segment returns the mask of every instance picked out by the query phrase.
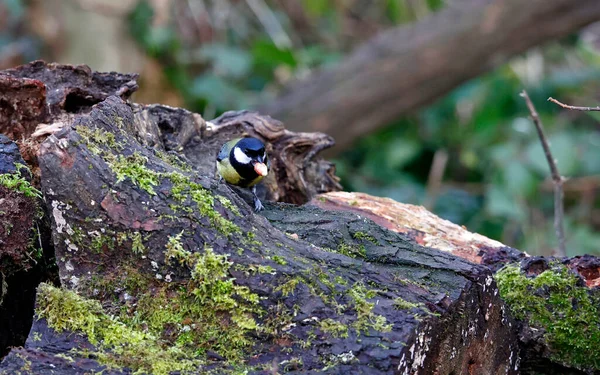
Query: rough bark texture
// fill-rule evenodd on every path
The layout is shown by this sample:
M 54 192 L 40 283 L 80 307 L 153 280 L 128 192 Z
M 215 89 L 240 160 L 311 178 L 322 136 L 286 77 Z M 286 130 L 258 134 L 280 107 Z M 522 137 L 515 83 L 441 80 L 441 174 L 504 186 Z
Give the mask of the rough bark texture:
M 434 100 L 458 85 L 505 62 L 508 58 L 540 43 L 567 35 L 592 22 L 600 20 L 600 2 L 593 0 L 533 0 L 525 2 L 517 0 L 466 0 L 450 4 L 442 11 L 416 24 L 399 27 L 383 32 L 364 44 L 337 66 L 290 85 L 279 97 L 261 106 L 259 110 L 283 121 L 288 129 L 295 131 L 324 131 L 334 137 L 338 146 L 334 151 L 345 149 L 355 140 L 393 122 L 400 116 Z
M 251 370 L 286 369 L 294 372 L 324 369 L 329 373 L 348 371 L 355 373 L 461 373 L 471 371 L 487 373 L 516 373 L 517 347 L 509 319 L 488 269 L 436 250 L 420 246 L 401 235 L 351 213 L 325 211 L 313 206 L 294 206 L 267 204 L 266 217 L 255 216 L 235 191 L 206 175 L 187 172 L 184 163 L 134 140 L 126 129 L 150 129 L 153 124 L 135 124 L 146 116 L 133 115 L 138 109 L 112 96 L 44 142 L 39 157 L 45 200 L 52 211 L 53 237 L 63 287 L 77 291 L 80 295 L 101 301 L 103 311 L 120 316 L 133 329 L 143 330 L 153 307 L 145 305 L 149 299 L 159 302 L 168 295 L 168 300 L 196 304 L 187 293 L 207 287 L 193 275 L 201 259 L 211 254 L 226 257 L 228 273 L 235 278 L 235 285 L 261 298 L 257 303 L 251 303 L 244 315 L 256 322 L 257 326 L 236 325 L 237 311 L 231 307 L 218 311 L 219 320 L 203 323 L 215 326 L 233 337 L 241 330 L 249 344 L 237 349 Z M 51 347 L 32 343 L 33 337 L 43 338 L 48 332 L 42 319 L 35 325 L 26 348 L 10 355 L 3 363 L 5 374 L 25 364 L 40 372 Z M 207 350 L 198 372 L 213 368 L 229 369 L 236 355 L 216 342 L 195 343 Z M 165 346 L 176 345 L 182 332 L 176 329 L 194 314 L 176 314 L 182 321 L 157 326 Z M 69 331 L 53 332 L 54 350 L 64 354 L 79 342 L 66 339 Z M 38 301 L 38 318 L 55 319 L 45 313 L 51 309 L 48 295 Z M 149 370 L 153 364 L 132 364 L 117 355 L 115 363 Z M 95 342 L 98 359 L 108 349 Z M 82 355 L 70 354 L 77 360 L 73 363 L 63 361 L 63 366 L 76 366 Z M 230 291 L 242 307 L 250 302 Z M 244 113 L 229 122 L 242 122 L 249 115 Z M 126 318 L 133 316 L 143 319 L 141 323 Z M 89 366 L 92 360 L 84 360 L 82 366 Z M 191 332 L 201 335 L 200 327 Z
M 474 263 L 483 264 L 495 271 L 507 264 L 516 262 L 526 257 L 524 253 L 481 235 L 470 232 L 465 228 L 451 222 L 442 219 L 428 211 L 424 207 L 401 203 L 388 198 L 375 197 L 363 193 L 333 192 L 316 196 L 311 203 L 328 210 L 339 210 L 353 212 L 374 221 L 378 224 L 393 231 L 404 234 L 421 245 L 448 252 Z
M 11 350 L 0 364 L 0 374 L 31 373 L 79 374 L 84 373 L 126 374 L 137 371 L 160 374 L 176 371 L 191 373 L 246 371 L 259 374 L 288 372 L 438 374 L 517 374 L 522 359 L 525 373 L 592 373 L 600 368 L 598 355 L 582 341 L 566 340 L 581 347 L 581 353 L 566 348 L 555 330 L 563 327 L 564 305 L 593 318 L 589 321 L 575 319 L 567 329 L 581 332 L 582 324 L 594 324 L 600 263 L 590 256 L 552 262 L 529 258 L 524 254 L 438 218 L 420 208 L 362 194 L 328 192 L 312 200 L 315 194 L 338 189 L 331 164 L 318 158 L 317 153 L 332 142 L 326 135 L 287 132 L 277 120 L 251 112 L 232 112 L 210 122 L 188 111 L 159 105 L 141 106 L 111 95 L 92 107 L 84 103 L 77 114 L 68 114 L 62 105 L 39 134 L 52 134 L 41 143 L 21 142 L 21 148 L 39 160 L 40 182 L 52 228 L 52 236 L 41 236 L 45 254 L 55 251 L 62 289 L 40 283 L 35 299 L 34 288 L 48 273 L 26 274 L 17 280 L 6 277 L 7 268 L 0 269 L 4 299 L 0 306 L 0 351 L 23 343 L 29 323 L 35 320 L 24 347 Z M 214 156 L 224 140 L 247 133 L 267 140 L 274 171 L 263 192 L 271 200 L 309 203 L 303 206 L 265 201 L 266 210 L 259 215 L 252 213 L 250 192 L 218 183 L 214 176 Z M 556 306 L 548 305 L 556 320 L 541 325 L 535 314 L 523 315 L 529 301 L 553 300 L 559 292 L 563 298 Z M 503 268 L 495 275 L 522 321 L 518 325 L 512 320 L 491 273 L 503 264 L 521 260 L 521 268 Z M 19 156 L 14 143 L 0 141 L 0 171 L 12 171 Z M 520 296 L 507 293 L 546 275 L 549 269 L 557 284 L 530 284 Z M 22 229 L 16 238 L 0 231 L 0 239 L 23 245 L 31 234 Z M 107 87 L 117 87 L 122 75 L 103 75 Z M 26 219 L 27 211 L 10 209 L 11 220 Z M 57 67 L 44 72 L 68 75 L 73 69 Z M 27 102 L 20 102 L 14 113 L 25 113 Z M 6 341 L 5 331 L 16 328 L 18 332 Z M 594 340 L 595 331 L 586 329 L 582 335 Z
M 319 152 L 332 146 L 334 142 L 332 138 L 322 133 L 297 133 L 286 130 L 281 122 L 254 112 L 243 111 L 237 112 L 228 112 L 208 123 L 198 115 L 182 109 L 160 105 L 138 106 L 134 109 L 139 120 L 134 124 L 136 128 L 130 130 L 136 134 L 143 134 L 142 143 L 164 151 L 181 153 L 198 173 L 212 177 L 216 174 L 215 156 L 225 142 L 233 138 L 249 135 L 262 139 L 267 144 L 267 151 L 272 161 L 271 172 L 260 186 L 259 195 L 269 200 L 300 204 L 305 203 L 318 193 L 341 190 L 333 163 L 318 157 Z

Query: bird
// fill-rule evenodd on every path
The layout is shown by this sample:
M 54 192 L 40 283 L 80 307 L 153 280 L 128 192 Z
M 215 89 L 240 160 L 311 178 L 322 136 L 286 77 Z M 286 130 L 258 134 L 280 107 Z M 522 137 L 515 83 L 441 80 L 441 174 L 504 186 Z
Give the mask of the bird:
M 219 182 L 224 179 L 229 184 L 245 188 L 250 188 L 253 194 L 255 211 L 258 212 L 265 209 L 256 193 L 256 185 L 268 174 L 270 167 L 270 163 L 263 141 L 253 137 L 234 138 L 225 143 L 221 148 L 218 154 L 216 163 L 218 172 L 220 176 Z

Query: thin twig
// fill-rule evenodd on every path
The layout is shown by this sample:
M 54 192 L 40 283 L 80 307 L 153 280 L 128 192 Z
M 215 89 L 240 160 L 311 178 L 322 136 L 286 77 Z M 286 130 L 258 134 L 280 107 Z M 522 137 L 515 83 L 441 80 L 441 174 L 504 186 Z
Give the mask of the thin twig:
M 552 155 L 548 142 L 543 130 L 543 126 L 537 112 L 526 91 L 524 89 L 521 95 L 525 101 L 529 110 L 537 131 L 548 163 L 551 171 L 551 175 L 554 182 L 554 202 L 555 210 L 554 225 L 559 244 L 557 255 L 562 257 L 566 256 L 565 238 L 564 231 L 563 184 L 564 180 L 559 173 L 554 157 Z
M 423 203 L 424 207 L 431 210 L 435 204 L 439 194 L 443 177 L 448 161 L 448 152 L 444 149 L 438 149 L 435 153 L 429 174 L 427 184 L 426 197 Z
M 585 111 L 600 111 L 600 106 L 594 107 L 587 107 L 573 106 L 565 104 L 549 96 L 548 100 L 564 108 L 572 110 Z

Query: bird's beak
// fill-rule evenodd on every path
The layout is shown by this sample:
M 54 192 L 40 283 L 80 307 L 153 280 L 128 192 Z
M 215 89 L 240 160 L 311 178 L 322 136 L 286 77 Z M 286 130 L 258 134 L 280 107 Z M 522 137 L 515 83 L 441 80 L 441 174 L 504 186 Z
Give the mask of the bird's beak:
M 265 176 L 268 174 L 268 170 L 267 166 L 263 163 L 262 162 L 258 162 L 254 164 L 254 169 L 257 174 L 264 177 Z

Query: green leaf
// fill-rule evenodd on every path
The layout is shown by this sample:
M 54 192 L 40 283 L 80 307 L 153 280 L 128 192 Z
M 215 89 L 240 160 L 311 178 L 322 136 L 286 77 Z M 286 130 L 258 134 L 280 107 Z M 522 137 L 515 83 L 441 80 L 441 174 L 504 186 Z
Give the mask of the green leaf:
M 503 171 L 506 189 L 510 195 L 528 197 L 533 195 L 536 193 L 539 181 L 531 172 L 530 170 L 517 160 L 514 160 L 509 163 Z
M 302 3 L 303 7 L 309 15 L 315 17 L 319 17 L 324 15 L 328 12 L 332 10 L 332 5 L 335 6 L 331 1 L 327 0 L 303 0 Z
M 493 185 L 488 188 L 485 200 L 485 206 L 490 215 L 509 218 L 521 221 L 526 218 L 525 206 L 518 204 L 516 197 L 510 194 L 506 191 L 497 186 Z
M 240 48 L 225 45 L 218 43 L 215 43 L 202 46 L 199 52 L 200 57 L 208 61 L 213 65 L 213 69 L 216 74 L 237 78 L 241 78 L 248 74 L 251 67 L 252 56 L 246 51 Z
M 253 45 L 252 54 L 254 58 L 255 64 L 266 66 L 274 68 L 280 65 L 287 65 L 294 68 L 297 66 L 297 61 L 292 50 L 290 49 L 279 49 L 273 42 L 262 40 L 263 41 L 258 41 Z
M 401 168 L 411 161 L 421 152 L 422 148 L 421 144 L 415 139 L 406 139 L 402 138 L 400 139 L 395 139 L 388 143 L 384 151 L 387 155 L 387 163 L 390 168 Z
M 193 82 L 191 90 L 192 94 L 199 99 L 204 99 L 218 108 L 224 110 L 231 110 L 242 109 L 246 107 L 243 92 L 235 86 L 223 78 L 210 74 L 206 74 L 198 77 Z

